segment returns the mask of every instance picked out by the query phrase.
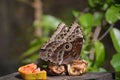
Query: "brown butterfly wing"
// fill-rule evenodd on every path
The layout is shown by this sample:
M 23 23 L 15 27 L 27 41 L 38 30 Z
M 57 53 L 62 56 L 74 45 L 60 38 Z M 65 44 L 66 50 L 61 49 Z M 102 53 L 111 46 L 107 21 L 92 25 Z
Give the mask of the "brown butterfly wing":
M 65 27 L 67 26 L 63 23 L 62 23 L 58 25 L 57 29 L 52 36 L 48 42 L 42 47 L 40 51 L 40 55 L 41 59 L 44 59 L 42 60 L 49 61 L 47 60 L 51 61 L 49 60 L 52 55 L 56 53 L 53 52 L 58 48 L 56 47 L 60 45 L 59 44 L 64 40 L 62 40 L 67 33 L 68 27 Z
M 62 40 L 63 36 L 59 36 L 57 35 L 62 35 L 60 34 L 64 32 L 64 36 L 67 32 L 67 28 L 65 24 L 64 23 L 60 23 L 57 28 L 53 35 L 52 35 L 50 39 L 46 44 L 42 46 L 42 49 L 46 49 L 46 45 L 47 46 L 51 43 L 55 41 L 59 41 Z
M 78 58 L 79 58 L 79 56 L 82 46 L 83 38 L 81 30 L 78 24 L 77 23 L 73 23 L 73 24 L 68 30 L 68 26 L 67 28 L 66 25 L 62 23 L 62 24 L 59 25 L 56 31 L 50 39 L 46 44 L 46 45 L 43 46 L 40 51 L 40 55 L 41 59 L 46 60 L 44 61 L 49 61 L 56 64 L 66 64 Z
M 63 40 L 59 45 L 59 47 L 58 45 L 56 50 L 55 48 L 54 54 L 50 57 L 50 61 L 57 64 L 66 64 L 72 61 L 73 60 L 77 59 L 78 57 L 79 59 L 79 55 L 82 47 L 83 38 L 81 30 L 78 24 L 76 23 L 74 23 L 69 30 L 69 31 L 63 39 Z
M 63 57 L 66 59 L 64 62 L 71 62 L 69 61 L 74 60 L 80 57 L 80 54 L 83 42 L 83 37 L 82 32 L 80 26 L 76 23 L 74 23 L 71 27 L 70 31 L 71 33 L 70 35 L 69 33 L 69 38 L 68 36 L 66 40 L 70 43 L 71 43 L 73 47 L 72 48 L 70 52 L 69 51 L 69 55 L 68 58 L 65 58 L 66 56 Z M 74 29 L 74 30 L 73 31 L 73 29 Z

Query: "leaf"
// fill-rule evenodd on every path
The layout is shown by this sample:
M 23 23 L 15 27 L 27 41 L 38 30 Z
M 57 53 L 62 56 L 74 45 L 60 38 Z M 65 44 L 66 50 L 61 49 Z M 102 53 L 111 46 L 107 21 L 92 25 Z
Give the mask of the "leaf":
M 94 23 L 95 21 L 94 26 L 100 26 L 101 24 L 101 22 L 103 18 L 103 14 L 98 12 L 94 13 Z
M 23 60 L 22 62 L 25 63 L 30 63 L 35 61 L 40 58 L 39 55 L 40 54 L 34 54 L 28 58 Z
M 105 17 L 107 21 L 107 22 L 111 24 L 114 23 L 119 19 L 120 19 L 120 7 L 112 6 L 107 10 L 106 14 L 105 12 Z
M 30 42 L 30 48 L 35 46 L 40 45 L 48 40 L 48 38 L 46 37 L 42 37 L 39 39 L 34 39 L 34 40 Z
M 22 58 L 24 58 L 32 54 L 38 50 L 39 50 L 43 42 L 44 44 L 44 42 L 48 40 L 44 38 L 39 39 L 41 40 L 37 40 L 31 43 L 30 48 L 26 51 L 25 51 L 21 57 Z
M 105 50 L 104 46 L 100 41 L 96 41 L 94 44 L 95 54 L 95 61 L 94 66 L 100 67 L 98 66 L 100 66 L 104 63 L 105 59 Z
M 99 72 L 107 72 L 107 70 L 101 67 L 99 68 Z
M 86 13 L 81 15 L 79 20 L 81 25 L 86 28 L 91 28 L 93 25 L 93 15 L 89 13 Z
M 30 48 L 25 52 L 24 51 L 23 55 L 20 57 L 23 58 L 32 54 L 36 51 L 40 49 L 40 45 L 37 45 L 37 46 Z
M 92 7 L 95 7 L 95 5 L 93 1 L 94 0 L 88 0 L 88 4 Z
M 50 15 L 43 15 L 41 21 L 36 20 L 38 21 L 34 21 L 34 23 L 33 24 L 35 28 L 38 27 L 42 27 L 43 31 L 43 35 L 44 34 L 47 34 L 48 37 L 48 34 L 49 34 L 51 30 L 55 30 L 58 25 L 61 21 L 55 17 Z M 45 36 L 46 36 L 46 35 L 45 35 Z
M 102 7 L 102 10 L 106 10 L 109 6 L 106 2 Z
M 35 20 L 33 23 L 33 25 L 36 29 L 36 27 L 41 27 L 41 24 L 39 20 Z
M 95 6 L 100 7 L 100 5 L 102 2 L 102 0 L 88 0 L 88 5 L 89 3 L 90 7 L 97 7 Z
M 44 15 L 42 18 L 41 26 L 46 29 L 48 30 L 52 29 L 56 29 L 56 28 L 61 21 L 55 17 L 50 15 Z
M 100 4 L 101 0 L 88 0 L 88 4 L 92 7 L 94 7 L 98 4 Z
M 77 16 L 81 13 L 80 12 L 73 10 L 72 13 L 74 17 L 79 17 Z
M 118 70 L 120 73 L 120 53 L 115 54 L 112 58 L 111 63 L 111 64 L 117 73 Z
M 116 29 L 117 28 L 112 28 L 110 31 L 110 36 L 111 36 L 114 47 L 117 52 L 120 52 L 120 30 Z

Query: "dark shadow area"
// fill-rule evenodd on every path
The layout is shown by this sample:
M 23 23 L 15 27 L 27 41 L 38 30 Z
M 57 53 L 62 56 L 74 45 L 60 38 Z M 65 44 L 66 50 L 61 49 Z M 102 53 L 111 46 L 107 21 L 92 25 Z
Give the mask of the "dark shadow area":
M 20 74 L 16 74 L 15 77 L 15 78 L 22 79 L 23 79 Z

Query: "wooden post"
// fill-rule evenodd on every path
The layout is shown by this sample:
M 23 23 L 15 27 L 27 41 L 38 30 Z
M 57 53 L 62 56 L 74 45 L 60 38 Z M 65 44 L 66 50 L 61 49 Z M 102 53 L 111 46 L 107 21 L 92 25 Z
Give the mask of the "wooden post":
M 33 6 L 35 11 L 34 14 L 35 22 L 38 23 L 41 21 L 42 11 L 42 1 L 40 0 L 34 0 Z M 36 25 L 38 26 L 34 26 L 36 27 L 35 30 L 35 35 L 36 37 L 40 37 L 42 35 L 42 31 L 40 25 Z

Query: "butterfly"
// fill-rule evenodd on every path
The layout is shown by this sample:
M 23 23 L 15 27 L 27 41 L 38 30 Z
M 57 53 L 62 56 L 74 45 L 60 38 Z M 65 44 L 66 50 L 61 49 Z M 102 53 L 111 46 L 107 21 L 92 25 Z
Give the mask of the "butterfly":
M 74 60 L 78 59 L 80 56 L 80 54 L 83 42 L 83 38 L 82 31 L 79 24 L 75 22 L 69 27 L 66 27 L 68 26 L 64 23 L 60 23 L 57 28 L 56 30 L 47 43 L 41 47 L 40 52 L 40 58 L 46 61 L 49 61 L 56 64 L 67 64 Z

